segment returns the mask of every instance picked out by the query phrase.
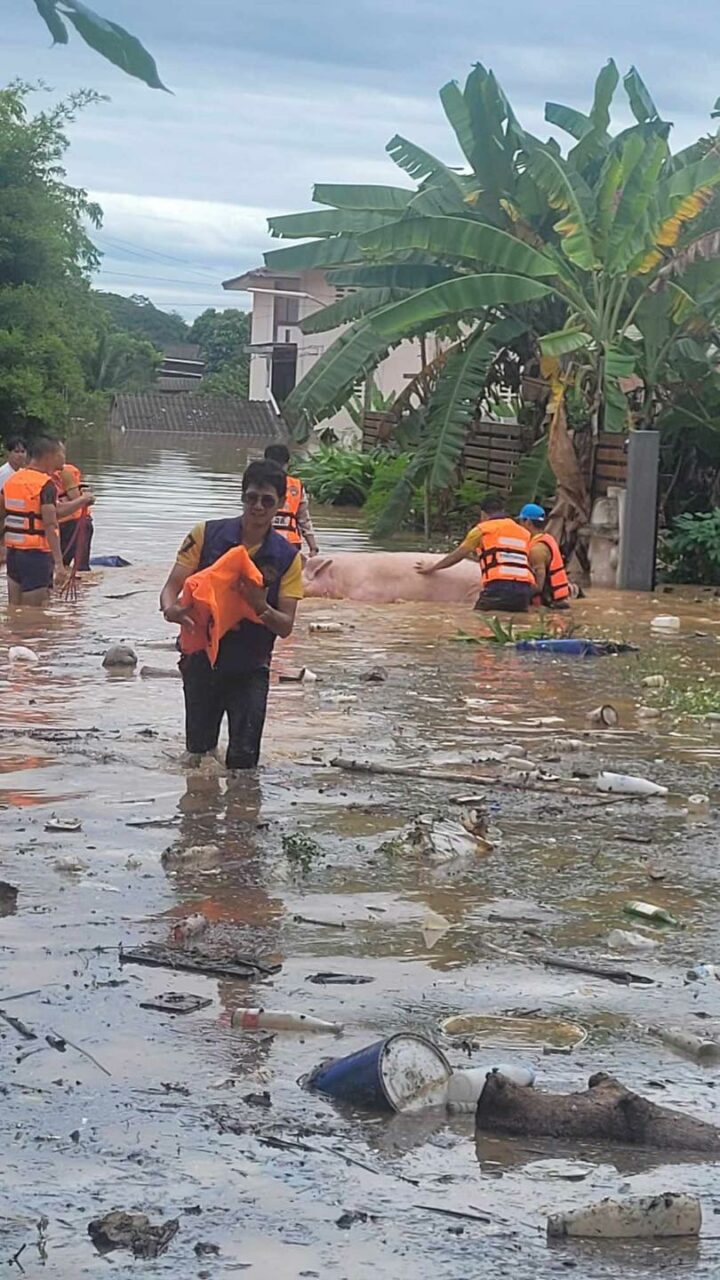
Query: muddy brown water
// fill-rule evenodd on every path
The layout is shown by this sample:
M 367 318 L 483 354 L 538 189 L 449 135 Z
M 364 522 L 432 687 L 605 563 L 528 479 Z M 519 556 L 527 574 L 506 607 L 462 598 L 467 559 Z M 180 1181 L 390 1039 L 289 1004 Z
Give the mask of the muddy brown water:
M 93 571 L 75 603 L 10 618 L 3 602 L 0 639 L 0 876 L 20 887 L 17 912 L 0 918 L 0 1005 L 39 1034 L 33 1042 L 0 1025 L 0 1101 L 4 1142 L 0 1186 L 0 1262 L 16 1255 L 29 1276 L 125 1275 L 272 1274 L 276 1277 L 394 1277 L 551 1276 L 573 1265 L 582 1276 L 717 1275 L 720 1267 L 715 1169 L 704 1160 L 598 1148 L 561 1149 L 546 1141 L 474 1141 L 473 1117 L 366 1115 L 301 1090 L 297 1079 L 325 1056 L 353 1050 L 400 1029 L 432 1034 L 450 1014 L 530 1011 L 581 1023 L 589 1039 L 570 1056 L 544 1055 L 534 1032 L 466 1049 L 439 1038 L 452 1063 L 528 1062 L 550 1089 L 575 1089 L 601 1068 L 662 1102 L 717 1120 L 717 1067 L 699 1067 L 651 1039 L 645 1027 L 662 1021 L 705 1035 L 720 1034 L 720 986 L 685 982 L 686 969 L 697 961 L 719 962 L 720 874 L 717 813 L 688 815 L 685 800 L 701 791 L 716 801 L 720 729 L 688 714 L 638 720 L 642 676 L 656 670 L 717 680 L 720 603 L 695 589 L 651 598 L 596 592 L 574 610 L 579 621 L 599 635 L 634 640 L 641 654 L 594 660 L 537 657 L 452 641 L 458 630 L 476 631 L 478 621 L 465 608 L 306 602 L 292 640 L 278 646 L 276 667 L 309 665 L 319 676 L 316 685 L 273 684 L 261 774 L 230 788 L 220 768 L 188 773 L 182 765 L 182 702 L 179 682 L 105 673 L 100 660 L 110 641 L 129 640 L 145 664 L 173 668 L 172 633 L 157 611 L 157 592 L 180 541 L 194 521 L 235 512 L 244 453 L 233 445 L 116 436 L 77 455 L 97 494 L 95 552 L 126 555 L 130 568 Z M 545 1214 L 618 1192 L 696 1191 L 704 1200 L 705 1232 L 697 1246 L 547 1248 Z M 513 743 L 561 777 L 579 773 L 587 798 L 412 779 L 341 774 L 325 763 L 337 755 L 492 772 L 475 758 Z M 251 983 L 118 964 L 118 946 L 169 941 L 173 923 L 193 909 L 212 919 L 211 943 L 283 962 L 278 976 Z M 417 814 L 457 815 L 454 797 L 482 794 L 498 837 L 495 851 L 469 866 L 446 868 L 386 844 Z M 606 958 L 608 930 L 637 927 L 622 909 L 633 897 L 653 901 L 679 915 L 683 928 L 659 931 L 655 954 L 616 958 L 655 983 L 633 988 L 541 966 L 543 950 Z M 163 1258 L 141 1264 L 120 1253 L 101 1263 L 87 1235 L 87 1221 L 117 1207 L 180 1219 L 180 1231 Z M 244 1004 L 293 1009 L 346 1024 L 343 1038 L 231 1031 L 230 1011 Z M 667 799 L 605 803 L 592 788 L 601 767 L 647 775 L 671 788 Z M 319 540 L 324 551 L 370 545 L 356 514 L 318 511 Z M 182 1018 L 141 1009 L 140 1002 L 165 991 L 187 991 L 211 999 L 211 1007 Z M 314 838 L 322 851 L 306 872 L 283 854 L 282 835 L 296 832 Z M 584 733 L 586 712 L 606 700 L 619 708 L 622 732 Z M 322 987 L 305 980 L 320 969 L 368 974 L 371 985 Z M 679 639 L 652 638 L 648 620 L 658 612 L 682 616 Z M 43 1048 L 48 1031 L 80 1044 L 113 1074 L 107 1076 L 77 1051 Z M 427 911 L 443 914 L 451 928 L 431 947 L 422 935 Z M 40 664 L 8 669 L 10 643 L 33 646 Z M 79 835 L 45 831 L 52 815 L 82 819 Z M 341 634 L 309 634 L 311 619 L 341 621 Z M 389 673 L 385 684 L 362 684 L 360 672 L 381 664 Z M 335 1224 L 346 1209 L 373 1215 L 345 1230 Z M 219 1257 L 197 1258 L 193 1246 L 204 1240 L 220 1245 Z M 487 1222 L 448 1217 L 431 1208 L 486 1215 Z M 72 855 L 88 869 L 69 873 L 55 864 Z M 268 1110 L 242 1099 L 269 1090 Z M 183 851 L 208 844 L 218 849 L 186 860 Z M 648 862 L 666 875 L 650 880 Z

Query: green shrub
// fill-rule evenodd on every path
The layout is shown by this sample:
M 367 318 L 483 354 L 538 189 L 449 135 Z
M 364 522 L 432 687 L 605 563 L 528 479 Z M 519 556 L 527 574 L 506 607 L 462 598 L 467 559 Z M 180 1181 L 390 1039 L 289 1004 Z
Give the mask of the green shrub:
M 683 514 L 675 519 L 662 544 L 661 557 L 665 566 L 665 575 L 673 581 L 720 586 L 720 507 L 708 513 Z
M 319 503 L 336 505 L 365 506 L 371 494 L 375 494 L 373 501 L 382 505 L 382 500 L 376 496 L 380 491 L 385 499 L 407 464 L 408 456 L 391 454 L 387 450 L 379 449 L 364 453 L 357 450 L 323 445 L 295 467 L 295 471 L 302 480 L 312 498 Z
M 386 505 L 390 495 L 401 478 L 409 462 L 409 455 L 391 455 L 386 453 L 378 463 L 364 509 L 367 519 L 373 523 Z M 417 489 L 411 506 L 408 521 L 413 527 L 418 513 L 422 511 L 422 489 Z

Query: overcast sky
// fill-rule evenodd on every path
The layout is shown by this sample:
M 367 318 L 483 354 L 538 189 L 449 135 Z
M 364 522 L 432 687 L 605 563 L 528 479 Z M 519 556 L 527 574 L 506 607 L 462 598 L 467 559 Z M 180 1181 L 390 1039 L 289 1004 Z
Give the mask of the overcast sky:
M 547 98 L 587 109 L 596 71 L 612 55 L 623 72 L 635 62 L 666 118 L 675 121 L 673 144 L 679 147 L 710 128 L 709 114 L 720 91 L 717 5 L 705 0 L 663 7 L 654 0 L 542 0 L 486 5 L 474 0 L 199 0 L 92 0 L 93 7 L 137 34 L 154 55 L 171 95 L 149 90 L 103 61 L 72 34 L 70 46 L 53 48 L 32 0 L 3 0 L 3 41 L 0 50 L 0 80 L 41 78 L 59 92 L 93 86 L 112 100 L 87 111 L 73 129 L 67 168 L 71 182 L 86 187 L 104 209 L 104 228 L 96 238 L 106 256 L 98 285 L 124 294 L 139 292 L 191 319 L 209 305 L 249 304 L 248 296 L 222 293 L 219 281 L 259 264 L 269 243 L 264 222 L 269 214 L 310 208 L 312 184 L 318 181 L 406 181 L 384 154 L 385 143 L 398 131 L 454 163 L 458 156 L 436 94 L 448 79 L 463 79 L 475 60 L 492 66 L 526 127 L 546 135 L 542 106 Z

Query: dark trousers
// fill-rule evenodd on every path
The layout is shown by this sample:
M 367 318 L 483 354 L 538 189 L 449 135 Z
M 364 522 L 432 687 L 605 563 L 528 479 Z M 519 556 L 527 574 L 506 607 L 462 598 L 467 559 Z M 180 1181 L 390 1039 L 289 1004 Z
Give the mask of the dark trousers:
M 207 754 L 217 747 L 223 717 L 227 714 L 229 734 L 226 764 L 229 769 L 251 769 L 258 764 L 265 720 L 269 681 L 269 668 L 264 668 L 233 674 L 213 669 L 205 652 L 182 656 L 179 664 L 183 680 L 186 718 L 186 750 L 192 754 Z
M 92 519 L 88 516 L 84 516 L 77 520 L 65 521 L 59 525 L 61 548 L 63 556 L 63 562 L 67 567 L 75 560 L 77 572 L 88 572 L 90 568 L 89 560 L 93 533 L 93 526 Z
M 528 612 L 531 598 L 534 592 L 534 588 L 523 583 L 511 581 L 492 581 L 482 591 L 475 605 L 475 610 L 483 612 Z

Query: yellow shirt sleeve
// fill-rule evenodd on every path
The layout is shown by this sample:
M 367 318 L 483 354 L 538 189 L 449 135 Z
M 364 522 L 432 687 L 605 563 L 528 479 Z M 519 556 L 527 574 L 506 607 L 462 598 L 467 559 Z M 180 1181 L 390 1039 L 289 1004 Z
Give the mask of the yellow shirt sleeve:
M 193 573 L 198 570 L 204 541 L 205 523 L 199 523 L 194 526 L 183 542 L 177 553 L 176 562 Z
M 297 553 L 289 568 L 283 576 L 280 583 L 279 594 L 288 598 L 298 600 L 302 599 L 304 595 L 304 591 L 302 579 L 302 559 L 301 554 Z
M 470 530 L 461 544 L 462 548 L 468 552 L 475 552 L 479 546 L 482 540 L 483 532 L 479 525 Z

